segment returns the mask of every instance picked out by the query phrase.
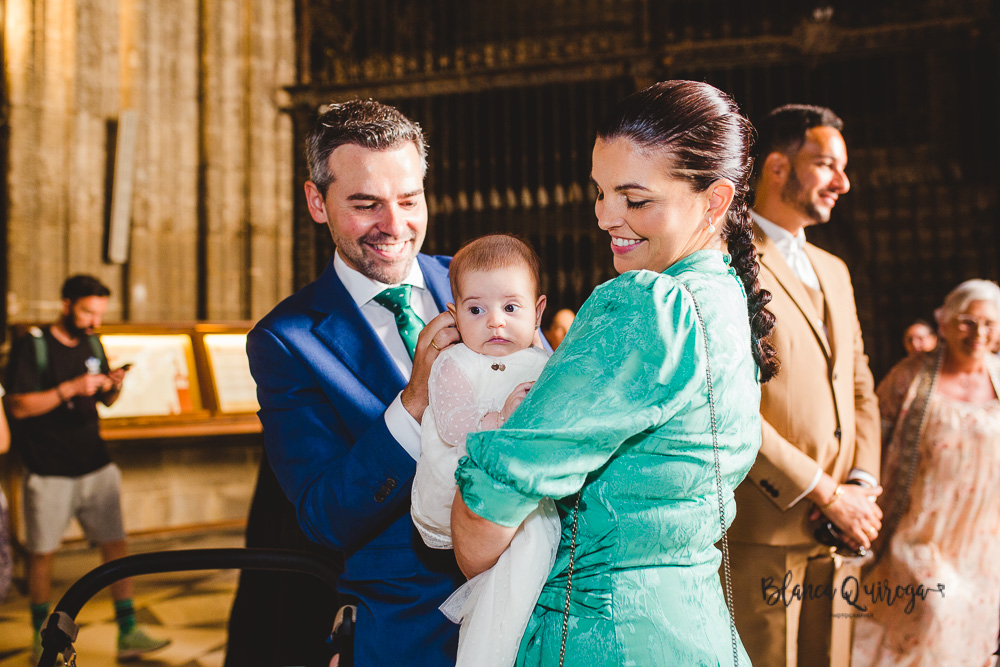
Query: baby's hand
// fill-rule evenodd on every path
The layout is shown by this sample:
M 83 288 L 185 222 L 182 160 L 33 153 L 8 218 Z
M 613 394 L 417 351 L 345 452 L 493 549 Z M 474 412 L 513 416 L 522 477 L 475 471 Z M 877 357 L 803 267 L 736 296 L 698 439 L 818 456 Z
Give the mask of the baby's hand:
M 527 382 L 517 385 L 508 397 L 501 412 L 502 420 L 506 421 L 514 411 L 523 401 L 534 382 Z

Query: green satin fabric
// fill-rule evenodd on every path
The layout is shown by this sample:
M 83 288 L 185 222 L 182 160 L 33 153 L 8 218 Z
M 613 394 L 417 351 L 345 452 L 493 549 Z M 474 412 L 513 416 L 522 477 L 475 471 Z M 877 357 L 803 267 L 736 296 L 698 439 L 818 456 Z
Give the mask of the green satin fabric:
M 721 537 L 702 334 L 693 303 L 682 282 L 697 296 L 708 330 L 717 418 L 727 526 L 736 514 L 732 490 L 746 476 L 760 446 L 759 375 L 752 359 L 745 292 L 725 254 L 706 250 L 692 254 L 660 274 L 646 271 L 629 272 L 598 287 L 582 308 L 571 329 L 523 403 L 501 430 L 469 434 L 467 455 L 455 473 L 466 504 L 479 515 L 504 526 L 517 526 L 542 497 L 558 498 L 563 530 L 558 557 L 522 641 L 517 665 L 558 665 L 572 523 L 573 495 L 582 488 L 566 665 L 732 665 L 729 621 L 718 575 L 721 554 L 714 545 Z M 740 646 L 742 666 L 750 663 Z

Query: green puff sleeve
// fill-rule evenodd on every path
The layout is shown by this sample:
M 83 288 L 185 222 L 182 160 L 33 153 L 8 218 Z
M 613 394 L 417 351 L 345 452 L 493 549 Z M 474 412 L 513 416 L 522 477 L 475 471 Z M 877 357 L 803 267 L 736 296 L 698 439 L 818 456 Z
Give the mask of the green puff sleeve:
M 693 392 L 705 385 L 704 353 L 692 298 L 675 278 L 647 271 L 634 271 L 599 286 L 583 306 L 570 331 L 523 402 L 502 429 L 468 434 L 467 443 L 468 456 L 461 460 L 455 475 L 465 503 L 473 512 L 499 525 L 518 526 L 543 497 L 562 498 L 579 491 L 589 474 L 599 469 L 634 436 L 666 423 L 688 403 Z

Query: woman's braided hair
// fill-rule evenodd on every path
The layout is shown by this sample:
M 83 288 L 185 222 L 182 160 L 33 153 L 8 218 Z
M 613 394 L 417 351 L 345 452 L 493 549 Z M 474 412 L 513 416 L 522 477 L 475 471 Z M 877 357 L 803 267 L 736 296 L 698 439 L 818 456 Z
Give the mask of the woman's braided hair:
M 735 192 L 722 233 L 732 259 L 731 264 L 743 283 L 747 296 L 753 356 L 760 370 L 762 383 L 777 374 L 779 363 L 770 338 L 774 325 L 774 316 L 765 308 L 772 295 L 761 288 L 758 280 L 759 266 L 753 240 L 753 229 L 748 209 L 748 181 L 752 164 L 750 156 L 753 128 L 730 97 L 707 83 L 677 80 L 657 83 L 626 98 L 603 123 L 597 136 L 605 141 L 623 137 L 646 149 L 668 154 L 673 174 L 690 182 L 695 192 L 703 192 L 721 178 L 734 184 Z

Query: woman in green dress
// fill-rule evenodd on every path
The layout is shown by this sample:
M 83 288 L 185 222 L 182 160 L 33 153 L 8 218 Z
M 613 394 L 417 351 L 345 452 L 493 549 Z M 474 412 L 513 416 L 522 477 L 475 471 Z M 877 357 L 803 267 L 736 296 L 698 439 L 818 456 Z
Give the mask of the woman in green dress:
M 760 445 L 759 383 L 774 374 L 778 365 L 768 341 L 774 318 L 763 308 L 771 297 L 757 282 L 758 269 L 746 203 L 750 126 L 727 95 L 702 82 L 663 81 L 624 100 L 601 128 L 594 148 L 592 177 L 597 187 L 596 213 L 600 229 L 607 231 L 618 277 L 596 288 L 526 399 L 500 430 L 472 434 L 456 475 L 459 485 L 452 517 L 456 557 L 468 577 L 488 569 L 506 547 L 518 525 L 543 497 L 558 499 L 563 533 L 557 559 L 521 643 L 517 665 L 713 665 L 750 664 L 731 622 L 719 575 L 721 555 L 715 546 L 736 514 L 732 490 L 748 473 Z

